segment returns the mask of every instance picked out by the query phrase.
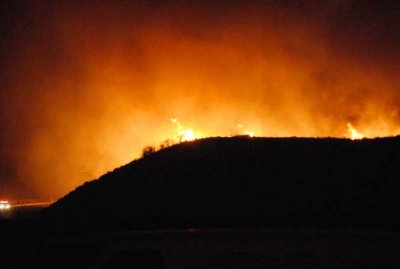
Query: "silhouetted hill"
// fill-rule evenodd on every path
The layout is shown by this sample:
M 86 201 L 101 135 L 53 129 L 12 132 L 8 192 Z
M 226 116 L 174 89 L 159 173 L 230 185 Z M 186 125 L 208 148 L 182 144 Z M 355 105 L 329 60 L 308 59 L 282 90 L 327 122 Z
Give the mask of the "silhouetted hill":
M 400 226 L 396 216 L 400 213 L 399 192 L 396 184 L 400 177 L 400 137 L 353 141 L 345 139 L 279 138 L 261 138 L 235 137 L 231 138 L 211 138 L 179 144 L 159 151 L 139 160 L 134 161 L 76 189 L 43 212 L 45 221 L 52 224 L 75 230 L 100 230 L 122 228 L 232 227 L 260 227 L 397 230 Z

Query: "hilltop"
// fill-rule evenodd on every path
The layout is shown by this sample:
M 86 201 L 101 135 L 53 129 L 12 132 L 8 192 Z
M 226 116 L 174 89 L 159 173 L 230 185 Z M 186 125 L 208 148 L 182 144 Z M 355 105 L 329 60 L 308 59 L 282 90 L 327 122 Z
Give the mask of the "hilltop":
M 396 221 L 400 206 L 396 184 L 400 177 L 400 137 L 372 139 L 353 141 L 345 139 L 323 138 L 264 138 L 235 137 L 231 138 L 210 138 L 178 144 L 161 150 L 116 169 L 95 180 L 87 182 L 58 201 L 43 212 L 44 221 L 73 230 L 91 230 L 206 227 L 246 227 L 393 230 L 398 229 L 400 221 Z

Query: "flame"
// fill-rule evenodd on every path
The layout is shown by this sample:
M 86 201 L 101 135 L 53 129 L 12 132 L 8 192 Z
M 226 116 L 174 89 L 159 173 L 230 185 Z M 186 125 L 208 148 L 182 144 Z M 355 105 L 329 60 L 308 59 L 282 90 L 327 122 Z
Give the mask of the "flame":
M 193 130 L 189 129 L 184 129 L 186 130 L 183 130 L 179 132 L 179 136 L 178 136 L 180 140 L 181 141 L 183 142 L 188 141 L 192 141 L 196 139 L 195 135 Z
M 243 126 L 242 124 L 238 124 L 237 126 L 239 130 L 239 134 L 243 134 L 248 136 L 250 137 L 254 137 L 255 133 L 254 131 L 244 130 L 245 131 L 240 130 L 244 127 Z
M 48 7 L 45 0 L 28 8 L 23 20 L 7 21 L 12 27 L 5 44 L 13 44 L 0 64 L 2 70 L 7 70 L 7 76 L 1 76 L 0 107 L 0 120 L 2 129 L 0 143 L 0 195 L 25 196 L 61 197 L 86 181 L 93 179 L 140 156 L 145 145 L 158 145 L 164 141 L 162 147 L 178 142 L 195 140 L 207 136 L 326 137 L 357 139 L 364 137 L 392 136 L 400 134 L 400 93 L 397 73 L 400 68 L 400 55 L 388 32 L 387 23 L 374 23 L 347 16 L 362 6 L 348 1 L 331 1 L 319 5 L 323 12 L 309 12 L 315 3 L 291 9 L 289 5 L 266 4 L 273 1 L 238 1 L 226 6 L 218 2 L 201 5 L 194 3 L 199 1 L 169 1 L 167 6 L 160 1 L 149 8 L 149 1 L 132 1 L 136 4 L 115 4 L 123 1 L 102 1 L 102 4 L 76 3 L 81 1 L 68 1 L 56 7 Z M 346 31 L 337 31 L 336 19 L 350 25 L 354 22 L 363 24 L 365 31 L 355 31 L 360 27 L 347 27 Z M 24 31 L 26 21 L 32 21 L 32 31 Z M 371 30 L 377 35 L 372 38 L 362 36 Z M 346 122 L 350 122 L 362 131 L 362 135 L 350 125 L 346 128 Z M 349 2 L 349 6 L 336 5 L 332 2 Z M 38 16 L 50 9 L 52 16 Z
M 182 123 L 176 118 L 170 118 L 170 121 L 175 125 L 176 125 L 177 130 L 177 134 L 176 138 L 171 140 L 169 138 L 168 141 L 172 141 L 176 143 L 191 141 L 198 139 L 209 137 L 216 136 L 215 134 L 213 135 L 205 135 L 206 132 L 201 132 L 197 130 L 195 131 L 191 128 L 184 127 Z M 242 135 L 246 135 L 250 137 L 254 137 L 255 133 L 256 132 L 245 129 L 247 130 L 242 130 L 243 126 L 242 124 L 237 124 L 238 132 L 230 136 Z M 222 135 L 224 134 L 220 134 L 218 135 Z
M 253 137 L 254 136 L 254 132 L 250 131 L 245 131 L 245 134 L 249 136 L 249 137 Z
M 170 118 L 171 122 L 175 124 L 178 130 L 177 135 L 175 140 L 171 140 L 179 143 L 184 142 L 191 141 L 202 138 L 211 137 L 206 135 L 202 135 L 199 131 L 194 131 L 193 129 L 184 127 L 177 118 Z M 343 136 L 352 140 L 359 140 L 365 138 L 365 135 L 358 131 L 351 123 L 347 123 L 348 132 Z M 240 134 L 238 135 L 246 135 L 250 137 L 254 137 L 255 136 L 255 132 L 247 129 L 243 130 L 244 125 L 240 123 L 236 125 L 238 129 L 238 133 L 234 135 Z
M 352 140 L 357 140 L 365 138 L 363 137 L 365 136 L 358 131 L 358 130 L 353 127 L 351 123 L 347 123 L 348 133 L 347 132 L 346 137 L 350 138 Z
M 178 142 L 181 142 L 192 141 L 196 139 L 203 138 L 198 132 L 196 132 L 189 128 L 184 128 L 177 118 L 171 118 L 171 122 L 175 124 L 177 126 L 178 132 L 177 138 Z

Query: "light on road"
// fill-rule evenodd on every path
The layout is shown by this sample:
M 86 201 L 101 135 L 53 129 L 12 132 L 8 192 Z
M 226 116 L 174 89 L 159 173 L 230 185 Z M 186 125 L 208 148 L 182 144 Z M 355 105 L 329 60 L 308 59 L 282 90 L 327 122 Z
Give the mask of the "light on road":
M 3 210 L 7 210 L 11 209 L 11 206 L 8 201 L 0 201 L 0 210 L 3 211 Z

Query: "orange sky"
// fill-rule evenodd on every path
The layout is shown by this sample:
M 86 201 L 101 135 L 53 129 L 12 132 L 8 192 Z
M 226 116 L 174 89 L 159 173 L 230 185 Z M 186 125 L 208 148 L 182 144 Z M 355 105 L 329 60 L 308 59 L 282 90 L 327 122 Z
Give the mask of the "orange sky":
M 166 139 L 176 139 L 178 131 L 170 118 L 178 118 L 182 125 L 204 136 L 237 134 L 249 130 L 260 136 L 345 137 L 348 122 L 367 137 L 396 135 L 400 133 L 400 92 L 397 74 L 400 66 L 398 16 L 393 8 L 374 6 L 371 0 L 361 5 L 354 1 L 308 1 L 298 5 L 286 4 L 275 1 L 268 5 L 257 1 L 135 1 L 117 4 L 106 1 L 102 4 L 55 4 L 43 0 L 27 5 L 6 6 L 1 27 L 6 29 L 1 39 L 0 196 L 59 198 L 79 185 L 138 157 L 145 145 L 158 145 Z M 239 131 L 238 124 L 244 125 Z

